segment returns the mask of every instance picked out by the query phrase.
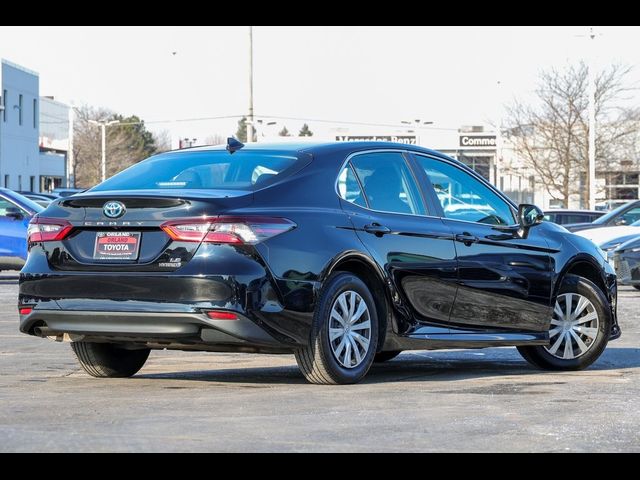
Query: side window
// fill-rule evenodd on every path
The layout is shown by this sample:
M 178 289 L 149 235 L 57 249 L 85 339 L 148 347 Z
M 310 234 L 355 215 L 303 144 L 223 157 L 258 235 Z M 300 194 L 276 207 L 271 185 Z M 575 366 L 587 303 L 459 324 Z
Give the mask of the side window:
M 338 178 L 338 190 L 340 197 L 359 206 L 367 208 L 367 205 L 364 196 L 351 166 L 348 164 L 341 171 Z
M 623 214 L 621 218 L 624 220 L 623 224 L 628 225 L 630 225 L 635 222 L 639 220 L 640 220 L 640 208 L 633 208 Z
M 14 212 L 18 211 L 23 212 L 23 210 L 7 200 L 0 198 L 0 217 L 6 217 L 9 212 Z
M 386 212 L 420 215 L 424 215 L 425 211 L 419 191 L 411 172 L 402 154 L 394 152 L 381 152 L 377 153 L 367 153 L 355 156 L 351 160 L 353 168 L 362 185 L 367 203 L 370 209 Z
M 515 223 L 512 209 L 507 203 L 481 182 L 462 170 L 450 164 L 419 155 L 414 156 L 419 165 L 423 168 L 433 187 L 444 212 L 444 217 L 452 219 L 479 223 L 509 225 Z

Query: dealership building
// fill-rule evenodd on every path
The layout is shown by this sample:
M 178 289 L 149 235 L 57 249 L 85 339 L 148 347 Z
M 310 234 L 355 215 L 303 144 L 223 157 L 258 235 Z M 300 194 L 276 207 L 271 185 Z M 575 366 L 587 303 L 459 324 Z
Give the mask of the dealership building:
M 0 186 L 20 191 L 45 192 L 57 187 L 66 186 L 67 170 L 67 159 L 69 147 L 69 107 L 48 97 L 39 97 L 39 77 L 37 73 L 26 68 L 5 60 L 0 60 Z

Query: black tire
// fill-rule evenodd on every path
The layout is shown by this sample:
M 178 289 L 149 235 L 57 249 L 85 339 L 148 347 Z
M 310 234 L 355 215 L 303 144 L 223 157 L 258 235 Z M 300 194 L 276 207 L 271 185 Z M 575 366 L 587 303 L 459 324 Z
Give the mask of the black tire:
M 150 349 L 138 349 L 132 350 L 121 348 L 116 345 L 107 343 L 79 342 L 72 342 L 71 346 L 81 366 L 89 375 L 100 378 L 119 378 L 130 377 L 137 373 L 144 365 L 150 353 Z
M 380 363 L 388 361 L 398 356 L 403 351 L 399 350 L 401 351 L 383 351 L 376 354 L 374 358 L 374 363 Z
M 586 297 L 593 305 L 598 315 L 599 325 L 593 345 L 581 356 L 571 359 L 561 359 L 548 352 L 544 346 L 517 346 L 518 351 L 527 362 L 541 369 L 560 371 L 582 370 L 588 367 L 598 359 L 607 345 L 612 327 L 612 322 L 609 303 L 601 290 L 593 283 L 585 278 L 572 275 L 567 275 L 558 294 L 571 293 L 577 293 Z
M 295 356 L 298 366 L 307 380 L 312 383 L 329 385 L 357 383 L 365 376 L 373 362 L 378 341 L 378 319 L 374 300 L 369 290 L 362 280 L 350 273 L 342 272 L 336 272 L 327 279 L 321 292 L 317 306 L 314 313 L 309 344 L 297 350 Z M 334 356 L 329 340 L 329 320 L 333 306 L 340 294 L 347 291 L 353 291 L 359 294 L 364 301 L 368 309 L 371 326 L 370 331 L 371 336 L 368 349 L 360 364 L 352 368 L 343 367 Z
M 633 285 L 634 288 L 638 290 L 640 290 L 640 285 Z

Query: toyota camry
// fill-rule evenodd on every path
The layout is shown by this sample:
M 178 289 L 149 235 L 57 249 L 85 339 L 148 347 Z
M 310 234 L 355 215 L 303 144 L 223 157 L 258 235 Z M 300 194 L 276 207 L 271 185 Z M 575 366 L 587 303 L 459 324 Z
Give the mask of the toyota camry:
M 22 333 L 68 341 L 85 371 L 96 377 L 125 377 L 140 371 L 152 349 L 294 354 L 302 373 L 311 383 L 340 384 L 359 382 L 374 363 L 389 360 L 405 350 L 515 346 L 526 360 L 541 369 L 576 370 L 589 366 L 601 355 L 609 340 L 621 336 L 616 317 L 616 276 L 601 250 L 591 242 L 543 219 L 543 212 L 534 205 L 518 205 L 461 162 L 429 149 L 403 144 L 367 142 L 312 144 L 243 144 L 231 138 L 226 146 L 195 148 L 159 154 L 129 168 L 85 192 L 57 200 L 31 220 L 28 233 L 29 256 L 20 276 L 19 309 Z

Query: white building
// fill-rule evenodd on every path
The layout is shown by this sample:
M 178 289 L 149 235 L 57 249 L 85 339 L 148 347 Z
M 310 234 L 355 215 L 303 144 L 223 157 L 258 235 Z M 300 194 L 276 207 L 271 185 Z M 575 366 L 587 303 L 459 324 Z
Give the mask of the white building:
M 69 145 L 69 107 L 48 97 L 39 98 L 39 77 L 37 73 L 6 60 L 0 61 L 0 186 L 20 191 L 42 192 L 66 186 L 66 162 Z
M 19 190 L 39 191 L 39 153 L 38 142 L 39 122 L 38 118 L 39 100 L 39 78 L 37 73 L 2 59 L 0 65 L 0 91 L 2 95 L 2 108 L 0 122 L 0 183 L 3 187 Z
M 69 149 L 69 116 L 70 106 L 55 100 L 53 97 L 40 97 L 40 125 L 39 140 L 40 158 L 39 185 L 41 191 L 49 191 L 59 187 L 66 187 L 67 170 L 68 164 L 67 160 Z

